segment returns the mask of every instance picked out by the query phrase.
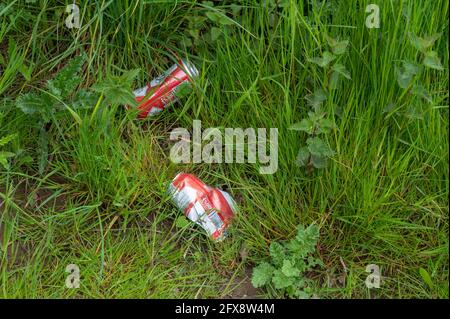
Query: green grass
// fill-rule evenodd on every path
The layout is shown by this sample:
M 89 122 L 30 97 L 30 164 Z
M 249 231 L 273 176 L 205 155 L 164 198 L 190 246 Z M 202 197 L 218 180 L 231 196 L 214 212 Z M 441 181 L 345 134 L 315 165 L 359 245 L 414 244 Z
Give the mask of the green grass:
M 267 258 L 270 241 L 293 238 L 297 225 L 315 223 L 321 227 L 318 254 L 326 266 L 309 275 L 314 279 L 316 295 L 322 298 L 448 298 L 448 174 L 448 1 L 426 1 L 332 1 L 332 7 L 320 6 L 314 11 L 307 0 L 291 1 L 274 16 L 257 1 L 244 1 L 235 22 L 213 44 L 205 41 L 188 48 L 182 46 L 190 17 L 214 10 L 200 3 L 184 1 L 78 1 L 83 17 L 80 30 L 64 27 L 66 2 L 38 0 L 34 2 L 14 1 L 0 7 L 0 137 L 17 132 L 18 138 L 0 149 L 18 153 L 7 170 L 0 166 L 0 294 L 1 298 L 74 297 L 169 298 L 228 297 L 243 279 L 246 269 Z M 38 132 L 34 120 L 13 105 L 18 95 L 41 88 L 71 58 L 84 51 L 88 57 L 80 88 L 87 88 L 104 77 L 139 67 L 142 71 L 134 86 L 139 87 L 172 64 L 173 52 L 188 56 L 200 68 L 202 73 L 193 93 L 171 109 L 142 122 L 130 118 L 120 105 L 102 100 L 99 113 L 92 117 L 93 109 L 80 111 L 81 125 L 68 113 L 49 124 L 49 162 L 43 174 L 38 174 Z M 202 127 L 276 127 L 279 131 L 279 170 L 273 175 L 260 175 L 254 164 L 173 164 L 169 158 L 169 132 L 177 126 L 191 128 L 193 118 L 202 120 Z M 294 164 L 298 149 L 305 144 L 306 135 L 287 128 L 307 116 L 306 95 L 328 84 L 322 69 L 307 61 L 327 50 L 325 34 L 350 41 L 348 51 L 339 60 L 350 72 L 352 80 L 342 80 L 323 106 L 338 128 L 325 138 L 335 152 L 327 168 L 310 172 Z M 241 208 L 228 240 L 214 245 L 197 227 L 177 228 L 175 222 L 180 213 L 169 201 L 165 191 L 168 182 L 181 170 L 194 173 L 210 185 L 228 188 Z M 434 103 L 428 103 L 397 86 L 395 68 L 404 60 L 420 63 L 422 56 L 409 42 L 409 32 L 422 36 L 443 33 L 433 46 L 444 67 L 444 72 L 425 68 L 417 81 L 429 91 Z M 380 6 L 381 29 L 365 28 L 365 5 L 374 2 Z M 380 289 L 366 289 L 367 264 L 378 264 L 384 277 Z M 77 263 L 81 274 L 80 289 L 65 288 L 65 266 Z M 407 109 L 413 105 L 423 112 L 422 119 L 407 117 Z M 261 297 L 281 297 L 274 289 L 258 291 Z M 431 287 L 419 274 L 422 267 L 431 277 Z M 230 13 L 229 0 L 215 6 Z M 391 101 L 395 107 L 389 112 L 382 111 Z M 11 39 L 17 43 L 13 50 L 7 50 Z M 216 24 L 210 22 L 203 32 Z

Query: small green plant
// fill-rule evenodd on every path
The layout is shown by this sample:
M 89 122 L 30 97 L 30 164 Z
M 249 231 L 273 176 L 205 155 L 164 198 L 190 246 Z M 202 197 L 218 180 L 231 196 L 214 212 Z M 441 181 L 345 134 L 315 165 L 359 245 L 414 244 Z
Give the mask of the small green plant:
M 219 38 L 223 36 L 224 32 L 230 32 L 235 22 L 227 15 L 227 11 L 217 7 L 214 7 L 214 3 L 210 1 L 203 1 L 201 5 L 202 6 L 202 10 L 207 9 L 204 15 L 199 13 L 194 15 L 187 16 L 188 24 L 182 42 L 185 47 L 202 46 L 206 43 L 210 44 L 214 44 Z M 239 13 L 242 7 L 236 4 L 232 4 L 228 7 L 231 9 L 231 13 L 234 19 L 238 18 Z
M 289 129 L 293 130 L 306 132 L 309 135 L 306 141 L 306 145 L 300 148 L 295 162 L 300 166 L 305 166 L 310 170 L 313 168 L 325 168 L 328 164 L 328 158 L 334 155 L 334 151 L 329 146 L 320 136 L 325 135 L 331 132 L 331 130 L 335 128 L 335 124 L 330 120 L 325 117 L 325 113 L 315 112 L 309 112 L 308 117 L 299 122 L 292 125 Z
M 85 89 L 81 89 L 74 93 L 81 81 L 81 77 L 79 74 L 86 58 L 85 53 L 73 59 L 64 67 L 63 67 L 53 79 L 47 81 L 45 90 L 41 90 L 38 92 L 31 92 L 19 96 L 16 101 L 16 107 L 32 118 L 39 132 L 38 143 L 38 153 L 39 173 L 43 173 L 48 161 L 48 125 L 52 120 L 56 120 L 59 115 L 68 111 L 78 123 L 81 123 L 81 117 L 74 111 L 79 109 L 92 107 L 95 104 L 96 98 L 93 94 Z
M 271 285 L 284 296 L 285 294 L 291 298 L 310 298 L 312 293 L 311 282 L 305 275 L 306 272 L 311 271 L 314 267 L 318 265 L 322 266 L 323 264 L 320 259 L 313 257 L 319 237 L 319 230 L 317 226 L 313 224 L 305 229 L 302 225 L 298 226 L 296 235 L 293 239 L 283 242 L 272 242 L 270 246 L 270 261 L 261 263 L 253 269 L 252 282 L 253 286 L 257 288 Z
M 440 71 L 444 70 L 439 57 L 437 53 L 431 49 L 437 39 L 438 40 L 441 36 L 440 32 L 430 36 L 420 37 L 414 34 L 409 34 L 409 39 L 412 46 L 418 50 L 423 60 L 419 64 L 413 61 L 403 60 L 401 66 L 395 68 L 396 79 L 400 88 L 407 90 L 409 95 L 414 96 L 425 101 L 430 104 L 434 103 L 431 95 L 423 85 L 419 83 L 424 67 Z M 422 119 L 424 112 L 420 103 L 413 101 L 406 110 L 406 117 L 414 119 Z M 387 107 L 384 111 L 389 112 L 393 110 L 393 107 Z
M 351 79 L 350 73 L 346 68 L 340 61 L 341 57 L 346 53 L 349 44 L 349 40 L 339 40 L 326 35 L 326 40 L 331 50 L 331 52 L 327 50 L 323 52 L 321 57 L 315 57 L 308 59 L 308 63 L 309 62 L 316 64 L 324 70 L 325 74 L 325 82 L 328 90 L 333 90 L 337 88 L 339 81 L 341 76 L 349 80 Z

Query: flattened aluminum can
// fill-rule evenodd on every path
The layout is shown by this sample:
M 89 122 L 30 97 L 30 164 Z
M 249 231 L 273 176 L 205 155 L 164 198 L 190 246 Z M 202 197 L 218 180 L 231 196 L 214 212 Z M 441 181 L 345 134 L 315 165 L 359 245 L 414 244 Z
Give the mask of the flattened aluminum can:
M 179 173 L 173 180 L 168 187 L 168 191 L 174 204 L 183 212 L 187 218 L 202 227 L 207 233 L 213 241 L 221 241 L 226 237 L 229 226 L 236 212 L 236 205 L 230 194 L 219 189 L 210 187 L 191 174 Z

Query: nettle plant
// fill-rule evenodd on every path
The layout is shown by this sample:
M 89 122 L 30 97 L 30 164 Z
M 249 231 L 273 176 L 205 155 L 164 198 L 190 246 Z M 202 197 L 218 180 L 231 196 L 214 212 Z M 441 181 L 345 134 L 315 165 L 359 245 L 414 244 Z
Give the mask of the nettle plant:
M 48 162 L 48 130 L 51 122 L 57 120 L 61 116 L 65 116 L 69 112 L 77 123 L 81 123 L 81 119 L 75 110 L 90 108 L 94 105 L 97 98 L 94 94 L 85 89 L 82 89 L 75 93 L 75 90 L 81 82 L 81 77 L 79 74 L 87 56 L 83 54 L 71 60 L 66 66 L 61 69 L 53 79 L 46 82 L 46 87 L 37 91 L 24 94 L 19 96 L 16 100 L 16 107 L 17 107 L 32 118 L 37 130 L 39 131 L 37 152 L 38 152 L 39 173 L 43 173 Z
M 414 34 L 409 34 L 410 43 L 418 50 L 422 59 L 420 64 L 413 61 L 403 60 L 400 67 L 395 68 L 396 79 L 399 87 L 407 91 L 409 95 L 423 100 L 430 104 L 433 104 L 433 100 L 430 93 L 428 91 L 419 81 L 424 67 L 440 71 L 444 70 L 437 52 L 433 51 L 431 48 L 437 40 L 442 36 L 438 33 L 430 36 L 420 37 Z M 409 106 L 406 112 L 406 116 L 410 118 L 422 119 L 424 112 L 421 106 L 417 103 L 413 102 Z M 383 111 L 389 113 L 395 109 L 395 103 L 389 103 Z
M 204 8 L 209 10 L 202 14 L 196 14 L 187 16 L 188 24 L 182 42 L 185 47 L 202 46 L 206 43 L 213 44 L 223 36 L 224 32 L 230 32 L 235 23 L 234 20 L 239 18 L 239 14 L 242 8 L 240 5 L 234 4 L 229 5 L 231 16 L 227 15 L 227 11 L 222 8 L 214 7 L 214 3 L 210 1 L 203 1 L 201 5 Z
M 327 113 L 321 110 L 321 106 L 328 98 L 331 91 L 337 88 L 340 78 L 351 79 L 350 73 L 343 64 L 339 62 L 341 58 L 347 51 L 349 41 L 345 40 L 341 41 L 326 35 L 327 42 L 331 52 L 327 50 L 323 52 L 321 57 L 315 57 L 307 60 L 323 69 L 324 83 L 327 91 L 321 88 L 315 90 L 312 94 L 308 94 L 305 98 L 312 111 L 308 112 L 308 117 L 303 119 L 299 122 L 291 125 L 289 129 L 304 132 L 308 135 L 305 146 L 301 147 L 297 155 L 296 161 L 297 165 L 307 167 L 309 173 L 312 168 L 325 168 L 328 164 L 328 159 L 334 155 L 334 151 L 329 146 L 326 142 L 323 137 L 330 133 L 336 127 L 334 123 L 331 119 L 326 118 Z
M 266 286 L 270 286 L 276 289 L 282 296 L 286 295 L 291 298 L 310 298 L 312 295 L 312 281 L 305 276 L 306 272 L 312 271 L 315 266 L 324 266 L 321 260 L 313 256 L 319 237 L 319 228 L 313 224 L 305 229 L 302 225 L 297 226 L 297 235 L 291 240 L 279 242 L 272 242 L 269 249 L 270 253 L 270 261 L 261 263 L 253 269 L 252 279 L 252 283 L 255 288 Z

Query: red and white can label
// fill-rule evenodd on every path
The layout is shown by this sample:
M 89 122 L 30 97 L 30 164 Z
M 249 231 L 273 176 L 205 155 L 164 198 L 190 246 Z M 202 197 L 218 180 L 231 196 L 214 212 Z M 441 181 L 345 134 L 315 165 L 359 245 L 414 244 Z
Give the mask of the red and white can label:
M 166 71 L 154 79 L 147 85 L 134 91 L 135 100 L 138 105 L 137 109 L 139 110 L 138 117 L 143 118 L 153 115 L 162 111 L 167 106 L 177 101 L 181 97 L 186 95 L 190 91 L 193 80 L 198 77 L 199 73 L 195 66 L 191 63 L 185 60 L 181 60 L 179 63 L 174 65 Z
M 168 191 L 174 204 L 183 211 L 186 217 L 203 228 L 214 241 L 222 241 L 226 236 L 227 230 L 235 214 L 236 210 L 235 202 L 229 194 L 216 188 L 210 187 L 191 174 L 181 173 L 177 175 L 169 186 Z

